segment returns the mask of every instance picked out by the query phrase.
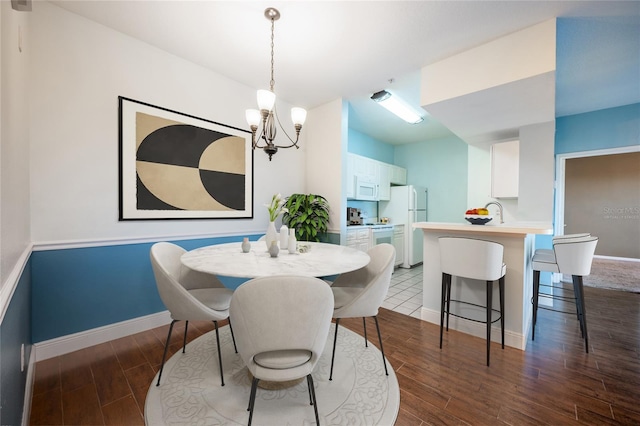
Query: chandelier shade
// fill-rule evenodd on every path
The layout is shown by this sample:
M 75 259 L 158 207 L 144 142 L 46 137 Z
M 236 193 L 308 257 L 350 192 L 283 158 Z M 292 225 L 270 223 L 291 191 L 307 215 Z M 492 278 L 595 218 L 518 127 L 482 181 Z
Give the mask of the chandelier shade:
M 275 21 L 280 18 L 280 14 L 278 10 L 274 8 L 267 8 L 264 13 L 264 16 L 271 21 L 271 72 L 270 89 L 266 90 L 262 89 L 257 91 L 257 99 L 258 109 L 246 109 L 246 120 L 250 127 L 252 134 L 252 143 L 253 149 L 263 149 L 268 155 L 270 161 L 279 148 L 299 148 L 298 143 L 300 132 L 306 119 L 307 112 L 304 108 L 295 107 L 291 109 L 291 118 L 294 125 L 294 129 L 296 133 L 295 140 L 290 137 L 284 129 L 278 117 L 275 103 L 276 101 L 276 95 L 274 91 L 275 82 L 274 75 L 274 35 Z M 277 145 L 275 139 L 277 132 L 278 125 L 291 143 L 285 145 Z

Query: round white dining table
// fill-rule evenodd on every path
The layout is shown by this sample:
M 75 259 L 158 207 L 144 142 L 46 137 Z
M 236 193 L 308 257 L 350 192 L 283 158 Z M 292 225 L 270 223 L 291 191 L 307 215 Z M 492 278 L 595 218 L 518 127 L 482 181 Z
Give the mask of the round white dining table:
M 227 243 L 203 247 L 189 251 L 182 255 L 181 260 L 184 265 L 194 270 L 211 274 L 222 276 L 245 278 L 252 278 L 281 275 L 294 275 L 316 277 L 332 276 L 359 269 L 367 265 L 371 259 L 367 253 L 348 247 L 334 244 L 307 242 L 298 242 L 298 248 L 307 247 L 307 251 L 290 254 L 287 250 L 280 250 L 278 257 L 270 257 L 265 241 L 253 241 L 249 253 L 242 253 L 241 242 Z

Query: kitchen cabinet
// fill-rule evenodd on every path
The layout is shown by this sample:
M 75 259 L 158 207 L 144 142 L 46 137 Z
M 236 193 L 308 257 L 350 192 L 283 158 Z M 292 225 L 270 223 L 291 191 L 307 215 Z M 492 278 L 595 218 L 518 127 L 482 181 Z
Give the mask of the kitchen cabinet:
M 367 252 L 369 248 L 370 238 L 370 229 L 367 227 L 365 228 L 347 229 L 346 239 L 346 243 L 347 247 L 353 248 L 365 252 Z
M 378 161 L 365 157 L 353 154 L 348 154 L 353 157 L 354 165 L 354 174 L 357 176 L 361 176 L 366 177 L 369 181 L 376 182 L 379 180 L 379 176 Z
M 394 230 L 393 245 L 396 251 L 395 266 L 398 266 L 404 263 L 404 229 L 405 225 L 394 225 Z
M 391 169 L 391 165 L 384 163 L 380 162 L 378 163 L 379 171 L 378 201 L 389 201 L 391 193 L 390 187 L 391 183 L 390 181 Z
M 386 201 L 390 200 L 390 191 L 391 185 L 406 185 L 407 179 L 407 170 L 401 167 L 354 154 L 348 153 L 347 158 L 346 187 L 346 195 L 347 199 L 356 199 L 356 187 L 355 189 L 356 176 L 360 177 L 369 182 L 374 182 L 378 187 L 378 196 L 376 201 Z
M 491 146 L 491 198 L 518 198 L 519 172 L 519 141 L 515 141 L 496 143 Z
M 407 185 L 407 169 L 394 165 L 390 165 L 390 183 L 396 185 Z

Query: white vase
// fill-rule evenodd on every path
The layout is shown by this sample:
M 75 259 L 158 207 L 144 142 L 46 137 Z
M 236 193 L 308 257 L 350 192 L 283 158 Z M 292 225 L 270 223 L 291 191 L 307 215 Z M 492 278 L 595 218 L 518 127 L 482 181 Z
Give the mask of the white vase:
M 282 225 L 280 229 L 279 239 L 280 243 L 280 247 L 278 247 L 282 250 L 286 250 L 288 246 L 289 233 L 288 228 L 286 225 Z
M 288 250 L 290 254 L 296 253 L 297 249 L 297 243 L 295 235 L 295 229 L 290 229 L 289 232 L 290 232 L 288 238 Z
M 270 246 L 271 248 L 271 243 L 274 241 L 278 242 L 278 234 L 275 227 L 275 223 L 274 222 L 270 222 L 267 229 L 265 237 L 265 241 L 267 249 L 268 250 Z

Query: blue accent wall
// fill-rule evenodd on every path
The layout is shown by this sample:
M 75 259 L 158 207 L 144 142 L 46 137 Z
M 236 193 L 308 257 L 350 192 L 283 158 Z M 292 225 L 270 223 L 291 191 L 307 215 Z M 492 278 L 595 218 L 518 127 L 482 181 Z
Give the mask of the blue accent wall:
M 467 210 L 468 144 L 456 137 L 442 139 L 397 146 L 395 150 L 395 164 L 408 169 L 407 183 L 426 187 L 428 191 L 428 220 L 438 222 L 460 222 L 460 212 Z
M 37 251 L 32 254 L 32 275 L 33 279 L 32 302 L 32 341 L 35 343 L 163 311 L 166 309 L 159 296 L 149 258 L 150 249 L 153 243 L 135 244 L 55 250 Z M 208 245 L 242 241 L 241 236 L 178 241 L 172 242 L 188 250 Z M 228 277 L 219 277 L 225 285 L 234 289 L 246 280 Z M 255 240 L 258 234 L 249 238 Z
M 18 283 L 10 303 L 0 326 L 0 425 L 20 425 L 22 420 L 29 359 L 32 347 L 31 326 L 31 288 L 32 276 L 30 272 L 30 263 L 28 263 Z M 25 345 L 25 370 L 21 372 L 20 352 L 22 343 Z
M 348 130 L 348 152 L 365 157 L 371 158 L 375 160 L 390 164 L 394 164 L 394 146 L 384 143 L 350 128 Z
M 556 118 L 555 155 L 585 151 L 632 146 L 640 144 L 640 103 L 592 112 Z

